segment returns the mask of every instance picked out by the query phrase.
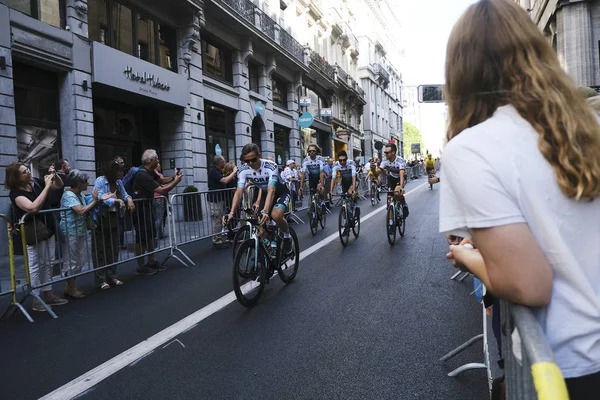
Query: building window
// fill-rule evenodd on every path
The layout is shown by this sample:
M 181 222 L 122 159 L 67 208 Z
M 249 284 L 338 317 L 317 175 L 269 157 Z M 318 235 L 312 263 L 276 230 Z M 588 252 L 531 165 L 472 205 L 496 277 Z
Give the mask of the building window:
M 34 18 L 46 23 L 63 29 L 66 25 L 66 11 L 65 0 L 8 0 L 8 7 L 21 12 Z
M 275 159 L 278 164 L 282 167 L 284 167 L 288 159 L 290 159 L 289 129 L 283 127 L 278 125 L 274 125 L 274 131 L 275 153 Z
M 259 67 L 258 65 L 251 62 L 250 61 L 248 66 L 249 82 L 249 90 L 258 93 L 259 91 Z
M 329 104 L 325 101 L 324 97 L 318 95 L 317 93 L 310 89 L 305 87 L 302 87 L 299 92 L 299 96 L 305 96 L 310 97 L 311 101 L 311 106 L 307 107 L 307 111 L 311 113 L 315 118 L 321 118 L 320 113 L 321 108 L 328 108 Z
M 273 77 L 272 80 L 273 104 L 285 109 L 287 109 L 287 82 L 277 77 Z
M 235 111 L 224 108 L 205 102 L 205 115 L 207 146 L 207 155 L 208 165 L 210 166 L 215 155 L 220 154 L 224 156 L 226 160 L 236 162 L 237 158 L 235 143 Z
M 232 83 L 232 50 L 211 39 L 203 39 L 203 49 L 204 73 L 210 76 L 229 83 Z
M 153 18 L 138 10 L 111 0 L 88 0 L 88 9 L 89 39 L 107 45 L 128 54 L 173 71 L 177 73 L 176 59 L 173 55 L 177 46 L 175 30 L 161 23 L 157 19 Z

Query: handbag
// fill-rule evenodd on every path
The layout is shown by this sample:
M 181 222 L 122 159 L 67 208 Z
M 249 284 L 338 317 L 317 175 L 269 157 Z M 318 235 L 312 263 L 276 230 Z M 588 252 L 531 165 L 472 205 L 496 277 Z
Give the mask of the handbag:
M 31 221 L 25 223 L 24 229 L 25 233 L 25 240 L 27 245 L 34 245 L 49 239 L 53 236 L 53 232 L 49 229 L 43 221 L 35 216 L 34 215 Z M 33 193 L 39 196 L 35 189 L 35 181 L 32 186 Z
M 34 245 L 49 239 L 54 235 L 47 226 L 38 218 L 34 218 L 31 222 L 25 224 L 25 229 L 24 227 L 25 235 L 25 240 L 27 245 Z
M 87 214 L 85 218 L 86 228 L 88 230 L 95 230 L 97 227 L 92 216 L 91 216 L 88 211 L 88 216 Z M 83 207 L 85 207 L 81 198 L 79 194 L 78 199 Z

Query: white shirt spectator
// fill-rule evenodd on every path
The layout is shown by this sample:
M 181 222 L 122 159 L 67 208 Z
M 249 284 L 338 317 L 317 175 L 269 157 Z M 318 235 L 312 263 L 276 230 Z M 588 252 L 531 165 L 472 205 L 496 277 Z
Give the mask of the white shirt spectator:
M 292 160 L 288 160 L 286 168 L 283 171 L 281 175 L 281 176 L 283 180 L 286 184 L 292 182 L 292 180 L 298 180 L 298 172 L 294 165 L 295 164 Z
M 551 301 L 547 307 L 533 310 L 555 355 L 556 360 L 566 378 L 584 376 L 600 371 L 600 245 L 600 198 L 593 201 L 578 201 L 566 197 L 561 191 L 554 171 L 539 149 L 539 135 L 527 121 L 523 119 L 513 106 L 507 105 L 497 109 L 493 116 L 484 122 L 463 131 L 449 142 L 444 152 L 444 176 L 441 182 L 440 217 L 440 231 L 463 237 L 470 237 L 468 229 L 489 228 L 526 222 L 554 271 Z

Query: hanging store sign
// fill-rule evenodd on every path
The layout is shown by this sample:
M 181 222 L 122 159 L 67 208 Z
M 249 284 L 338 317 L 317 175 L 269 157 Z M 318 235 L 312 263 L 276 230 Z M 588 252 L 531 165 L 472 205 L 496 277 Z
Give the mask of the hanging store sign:
M 332 108 L 322 108 L 320 111 L 321 118 L 322 117 L 332 117 Z
M 314 122 L 314 118 L 312 114 L 308 112 L 304 112 L 298 119 L 298 123 L 301 128 L 306 128 L 310 127 L 313 123 Z
M 311 106 L 311 98 L 308 96 L 301 96 L 299 102 L 300 107 L 307 107 Z
M 92 46 L 93 66 L 93 73 L 92 78 L 93 82 L 118 89 L 163 102 L 183 107 L 187 106 L 189 99 L 189 90 L 187 80 L 184 76 L 180 75 L 97 42 L 93 42 Z M 116 98 L 119 93 L 115 93 Z
M 255 111 L 257 115 L 263 116 L 265 112 L 265 108 L 264 104 L 260 101 L 257 101 L 255 105 Z
M 362 148 L 362 144 L 360 138 L 353 136 L 352 139 L 352 145 L 354 149 L 360 149 Z

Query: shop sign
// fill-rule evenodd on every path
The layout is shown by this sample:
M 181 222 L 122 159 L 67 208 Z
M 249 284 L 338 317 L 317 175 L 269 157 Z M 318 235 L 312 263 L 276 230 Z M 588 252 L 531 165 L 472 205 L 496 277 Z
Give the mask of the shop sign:
M 307 107 L 311 106 L 311 97 L 309 96 L 301 96 L 299 102 L 300 107 Z
M 306 128 L 310 127 L 313 123 L 314 119 L 313 115 L 309 112 L 305 112 L 299 117 L 298 122 L 300 127 L 302 128 Z
M 92 42 L 93 68 L 92 82 L 97 83 L 157 100 L 163 102 L 183 107 L 187 106 L 189 99 L 189 89 L 187 79 L 183 76 L 153 64 L 137 58 L 97 42 Z M 115 98 L 120 94 L 115 93 Z
M 255 105 L 255 111 L 257 115 L 263 116 L 265 112 L 265 108 L 264 104 L 260 101 L 257 101 Z
M 347 140 L 349 134 L 348 131 L 341 129 L 343 130 L 337 130 L 335 133 L 336 137 L 343 140 Z
M 322 108 L 320 111 L 321 118 L 322 117 L 332 117 L 332 108 Z
M 353 136 L 352 139 L 352 144 L 353 148 L 357 149 L 361 149 L 361 140 L 357 137 Z
M 421 154 L 420 143 L 414 143 L 412 144 L 411 145 L 411 153 L 414 154 Z

